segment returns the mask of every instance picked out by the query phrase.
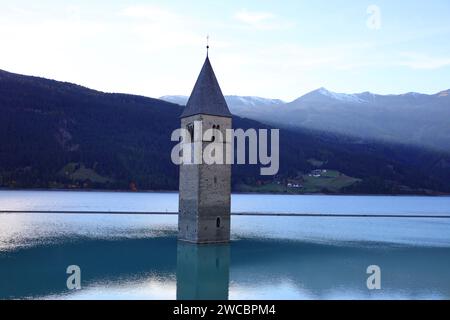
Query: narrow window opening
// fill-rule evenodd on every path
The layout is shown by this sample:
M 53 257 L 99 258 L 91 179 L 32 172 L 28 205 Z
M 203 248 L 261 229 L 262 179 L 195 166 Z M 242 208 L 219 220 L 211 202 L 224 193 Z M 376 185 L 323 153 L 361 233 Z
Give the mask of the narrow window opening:
M 216 227 L 219 228 L 220 228 L 221 225 L 221 221 L 220 217 L 217 217 L 216 222 Z
M 189 123 L 187 126 L 187 129 L 189 133 L 191 141 L 195 140 L 194 139 L 194 125 L 193 123 Z

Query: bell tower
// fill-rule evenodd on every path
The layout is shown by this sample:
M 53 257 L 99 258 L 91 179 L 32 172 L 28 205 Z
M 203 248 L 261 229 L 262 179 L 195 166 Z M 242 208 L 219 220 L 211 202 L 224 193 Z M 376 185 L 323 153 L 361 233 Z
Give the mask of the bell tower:
M 229 110 L 207 55 L 207 56 L 187 104 L 181 116 L 181 128 L 187 129 L 191 136 L 189 149 L 197 153 L 199 159 L 204 159 L 204 154 L 213 147 L 217 150 L 221 148 L 224 162 L 208 164 L 204 161 L 180 165 L 179 197 L 178 240 L 195 243 L 218 243 L 229 242 L 230 238 L 231 173 L 231 164 L 226 164 L 225 156 L 231 145 L 231 139 L 227 137 L 226 130 L 232 128 L 232 116 Z M 194 147 L 196 143 L 200 146 L 196 152 Z M 209 128 L 212 135 L 204 134 Z

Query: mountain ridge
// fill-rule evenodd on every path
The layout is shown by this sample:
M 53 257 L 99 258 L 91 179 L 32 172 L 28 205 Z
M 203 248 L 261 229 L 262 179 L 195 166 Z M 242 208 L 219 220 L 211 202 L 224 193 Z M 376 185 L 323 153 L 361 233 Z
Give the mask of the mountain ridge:
M 441 95 L 446 96 L 450 95 L 450 89 L 445 89 L 441 91 L 434 93 L 429 94 L 425 93 L 417 92 L 413 91 L 409 92 L 394 94 L 381 94 L 368 91 L 352 93 L 343 93 L 330 90 L 325 87 L 320 87 L 304 94 L 296 98 L 291 101 L 286 101 L 282 99 L 248 95 L 234 95 L 236 94 L 225 95 L 225 97 L 250 98 L 254 98 L 255 100 L 268 101 L 278 101 L 282 103 L 287 104 L 291 103 L 309 94 L 316 92 L 321 92 L 325 94 L 329 94 L 347 96 L 364 96 L 368 95 L 373 96 L 380 96 L 384 97 L 401 96 L 439 96 Z M 157 98 L 165 101 L 172 102 L 168 100 L 172 99 L 182 101 L 186 101 L 190 97 L 186 95 L 164 95 Z
M 384 95 L 367 92 L 350 94 L 333 92 L 323 88 L 318 88 L 290 102 L 282 103 L 272 103 L 279 100 L 256 97 L 225 96 L 230 109 L 234 114 L 281 128 L 298 129 L 311 129 L 349 136 L 357 139 L 376 140 L 382 142 L 404 143 L 442 151 L 450 151 L 450 125 L 446 119 L 450 119 L 450 90 L 445 90 L 432 94 L 427 94 L 412 92 L 396 95 L 392 94 Z M 182 105 L 188 97 L 179 96 L 175 99 L 169 96 L 165 96 L 161 98 Z M 248 100 L 244 104 L 241 100 Z

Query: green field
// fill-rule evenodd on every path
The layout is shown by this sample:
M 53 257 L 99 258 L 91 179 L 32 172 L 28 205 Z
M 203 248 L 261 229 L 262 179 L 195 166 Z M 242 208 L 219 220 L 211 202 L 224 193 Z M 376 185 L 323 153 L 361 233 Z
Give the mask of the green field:
M 307 175 L 303 175 L 304 183 L 304 192 L 308 193 L 312 193 L 321 192 L 328 190 L 330 192 L 339 192 L 342 188 L 347 187 L 361 180 L 345 175 L 335 170 L 327 170 L 327 173 L 322 173 L 320 177 L 314 177 Z
M 320 177 L 309 176 L 309 174 L 304 174 L 300 177 L 294 180 L 303 186 L 303 188 L 295 188 L 289 187 L 284 183 L 277 184 L 279 183 L 274 182 L 256 186 L 240 184 L 241 185 L 236 186 L 237 191 L 241 192 L 272 193 L 286 193 L 293 194 L 316 193 L 339 193 L 343 189 L 361 180 L 359 179 L 351 177 L 334 170 L 327 170 L 326 174 L 322 172 Z

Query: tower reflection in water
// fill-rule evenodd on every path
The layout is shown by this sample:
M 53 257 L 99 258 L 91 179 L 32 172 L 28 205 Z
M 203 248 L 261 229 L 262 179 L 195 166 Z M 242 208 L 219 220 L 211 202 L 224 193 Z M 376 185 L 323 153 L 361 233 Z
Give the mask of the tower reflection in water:
M 201 245 L 179 242 L 177 248 L 177 300 L 224 300 L 228 299 L 229 285 L 230 249 L 229 244 L 215 244 Z

